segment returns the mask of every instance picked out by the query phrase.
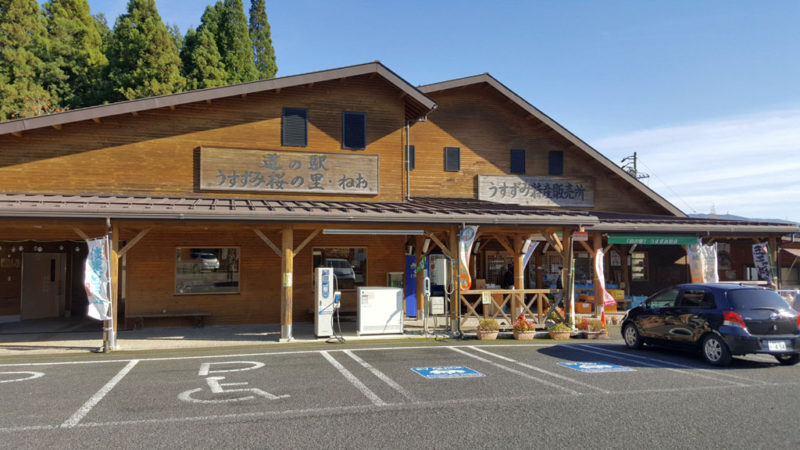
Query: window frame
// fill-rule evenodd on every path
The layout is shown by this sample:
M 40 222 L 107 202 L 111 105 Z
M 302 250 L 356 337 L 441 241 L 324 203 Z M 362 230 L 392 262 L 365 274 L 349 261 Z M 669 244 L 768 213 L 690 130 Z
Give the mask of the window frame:
M 294 147 L 308 147 L 308 108 L 303 108 L 285 107 L 282 109 L 281 124 L 281 146 Z M 304 114 L 304 137 L 303 144 L 299 145 L 291 143 L 287 143 L 286 134 L 286 123 L 287 112 L 295 112 L 297 111 L 302 111 Z
M 365 150 L 367 145 L 367 127 L 366 123 L 367 117 L 366 113 L 360 112 L 346 111 L 342 111 L 342 149 L 355 150 Z M 348 124 L 347 117 L 356 117 L 361 116 L 363 124 L 363 146 L 359 147 L 347 145 L 347 122 Z
M 328 245 L 326 246 L 312 247 L 311 256 L 311 261 L 312 271 L 318 267 L 324 267 L 315 265 L 314 259 L 316 258 L 315 253 L 319 251 L 332 250 L 340 250 L 345 249 L 349 251 L 354 250 L 362 250 L 364 254 L 363 285 L 355 285 L 355 278 L 359 275 L 354 272 L 354 286 L 351 288 L 343 288 L 339 285 L 338 290 L 342 292 L 353 292 L 358 290 L 359 288 L 369 286 L 368 282 L 369 264 L 369 252 L 367 246 L 353 246 L 343 245 L 339 246 L 333 245 Z M 324 260 L 323 255 L 320 255 L 320 263 Z
M 460 147 L 446 146 L 444 149 L 444 171 L 447 172 L 456 173 L 460 172 Z M 449 154 L 455 154 L 455 162 L 456 166 L 455 170 L 449 169 L 448 166 L 448 161 L 450 160 L 448 157 Z M 454 149 L 455 153 L 452 153 Z
M 631 281 L 642 282 L 649 281 L 649 256 L 647 251 L 635 251 L 630 254 L 631 260 L 630 268 L 631 272 Z M 636 255 L 642 255 L 641 259 L 643 262 L 641 266 L 642 268 L 640 277 L 636 277 L 638 271 L 635 271 L 636 265 L 635 265 L 637 257 Z

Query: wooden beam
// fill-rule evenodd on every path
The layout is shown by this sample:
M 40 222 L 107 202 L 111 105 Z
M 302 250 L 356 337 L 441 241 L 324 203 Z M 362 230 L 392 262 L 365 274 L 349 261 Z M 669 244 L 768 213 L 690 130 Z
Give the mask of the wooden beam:
M 587 243 L 583 241 L 579 241 L 581 245 L 588 253 L 593 254 L 595 250 L 590 247 Z
M 322 227 L 312 231 L 309 235 L 299 246 L 294 249 L 293 253 L 296 255 L 300 253 L 308 243 L 322 231 Z
M 56 125 L 52 125 L 52 129 L 53 128 L 56 130 L 60 130 L 62 129 L 62 125 L 60 124 L 54 124 Z
M 169 109 L 174 111 L 176 108 L 176 106 L 174 105 L 169 105 Z
M 430 238 L 440 249 L 445 255 L 454 258 L 449 249 L 436 237 L 434 233 L 430 232 L 425 235 Z
M 92 120 L 93 122 L 98 124 L 101 123 L 101 119 L 96 117 L 92 118 Z
M 241 96 L 242 99 L 245 100 L 247 99 L 247 95 L 249 94 L 245 93 L 242 93 Z
M 139 233 L 122 248 L 119 252 L 119 257 L 123 256 L 131 249 L 146 235 L 151 231 L 151 227 L 139 232 Z
M 91 239 L 81 230 L 77 228 L 73 228 L 73 229 L 77 235 L 81 237 L 82 239 L 86 241 L 87 241 Z
M 137 116 L 139 115 L 137 111 L 133 111 L 132 113 L 131 111 L 132 116 Z
M 208 105 L 212 104 L 212 100 L 211 99 L 207 99 L 205 100 L 206 104 L 210 104 Z
M 563 250 L 563 246 L 556 233 L 550 233 L 545 236 L 549 244 L 559 253 L 563 253 L 564 249 Z
M 277 255 L 278 257 L 282 257 L 282 253 L 281 249 L 276 246 L 271 240 L 258 229 L 253 228 L 253 230 L 258 237 L 262 239 Z
M 22 133 L 20 132 L 11 132 L 12 135 L 16 137 L 22 137 Z
M 510 245 L 504 236 L 496 235 L 494 235 L 495 240 L 504 248 L 509 255 L 513 256 L 515 252 L 514 251 L 511 244 Z
M 281 247 L 282 253 L 282 260 L 281 281 L 282 285 L 281 294 L 281 340 L 286 341 L 292 340 L 292 319 L 293 297 L 293 230 L 291 225 L 285 225 L 281 231 L 282 243 Z

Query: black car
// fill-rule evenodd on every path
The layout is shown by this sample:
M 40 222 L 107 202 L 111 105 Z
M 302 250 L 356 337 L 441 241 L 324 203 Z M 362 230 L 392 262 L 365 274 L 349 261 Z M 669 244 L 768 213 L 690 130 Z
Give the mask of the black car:
M 729 365 L 732 355 L 761 353 L 774 355 L 778 362 L 784 365 L 794 365 L 800 361 L 800 319 L 797 312 L 776 292 L 758 287 L 728 284 L 682 284 L 662 290 L 651 296 L 643 304 L 628 311 L 622 321 L 622 334 L 627 348 L 641 348 L 645 343 L 651 344 L 697 348 L 707 362 L 714 365 Z

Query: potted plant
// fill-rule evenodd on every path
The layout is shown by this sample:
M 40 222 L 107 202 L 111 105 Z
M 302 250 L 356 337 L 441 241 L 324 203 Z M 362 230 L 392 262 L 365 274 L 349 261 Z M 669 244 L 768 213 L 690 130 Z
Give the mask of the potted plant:
M 532 340 L 535 335 L 535 325 L 532 321 L 526 320 L 524 314 L 521 314 L 516 321 L 512 323 L 513 335 L 515 339 L 522 340 Z
M 477 338 L 480 340 L 493 340 L 497 338 L 499 331 L 499 324 L 494 318 L 490 318 L 480 320 L 477 330 Z
M 588 328 L 586 334 L 587 338 L 592 339 L 598 339 L 607 335 L 606 325 L 603 321 L 598 319 L 594 319 L 588 323 Z
M 559 323 L 549 328 L 548 329 L 548 333 L 552 339 L 569 339 L 572 331 L 570 327 L 562 323 Z

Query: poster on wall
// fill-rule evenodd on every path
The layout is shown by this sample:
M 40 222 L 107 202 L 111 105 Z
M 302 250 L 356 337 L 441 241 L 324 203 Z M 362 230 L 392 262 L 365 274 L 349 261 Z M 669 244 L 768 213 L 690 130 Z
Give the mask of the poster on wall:
M 85 265 L 85 271 L 84 284 L 88 299 L 89 305 L 87 315 L 98 320 L 111 320 L 111 302 L 109 296 L 109 285 L 110 279 L 109 275 L 108 242 L 107 237 L 87 241 L 88 253 Z

